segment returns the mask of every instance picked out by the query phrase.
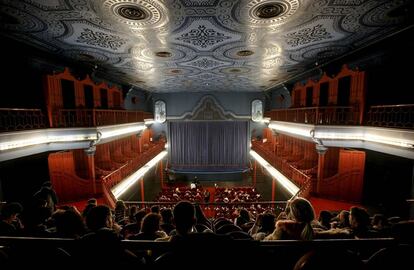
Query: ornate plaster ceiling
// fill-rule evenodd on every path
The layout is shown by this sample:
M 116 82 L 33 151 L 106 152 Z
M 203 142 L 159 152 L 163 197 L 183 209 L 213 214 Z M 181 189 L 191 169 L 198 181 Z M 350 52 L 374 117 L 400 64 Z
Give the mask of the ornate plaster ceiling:
M 383 1 L 379 0 L 89 0 L 23 0 L 0 0 L 1 33 L 46 51 L 97 67 L 97 71 L 100 76 L 120 83 L 129 84 L 154 92 L 201 91 L 263 91 L 315 67 L 315 63 L 323 64 L 408 26 L 407 11 L 410 0 Z

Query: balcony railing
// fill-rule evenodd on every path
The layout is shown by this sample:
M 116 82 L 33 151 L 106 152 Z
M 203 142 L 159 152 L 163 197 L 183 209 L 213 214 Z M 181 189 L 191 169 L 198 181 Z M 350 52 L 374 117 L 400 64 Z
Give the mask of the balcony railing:
M 281 172 L 281 173 L 294 182 L 301 188 L 309 184 L 312 180 L 312 175 L 305 174 L 305 172 L 310 170 L 302 170 L 295 167 L 282 156 L 279 156 L 275 153 L 268 149 L 262 144 L 258 142 L 252 141 L 252 149 L 255 151 L 274 167 Z
M 126 123 L 141 122 L 145 119 L 149 119 L 153 117 L 151 113 L 139 111 L 111 110 L 81 109 L 63 109 L 56 112 L 52 117 L 52 127 L 56 128 L 63 127 L 94 127 L 98 126 L 122 124 Z M 46 128 L 50 127 L 46 117 L 40 109 L 7 108 L 0 108 L 0 132 L 6 132 L 26 130 Z
M 149 149 L 142 153 L 140 155 L 124 164 L 124 165 L 120 167 L 116 170 L 107 175 L 102 178 L 102 181 L 107 188 L 109 189 L 113 187 L 135 171 L 136 170 L 144 165 L 148 162 L 163 150 L 165 145 L 165 144 L 161 142 L 155 144 Z
M 371 106 L 367 114 L 367 119 L 366 124 L 373 126 L 395 128 L 401 128 L 414 129 L 414 104 L 404 104 L 402 105 L 389 105 Z
M 349 106 L 329 106 L 327 107 L 313 107 L 297 108 L 274 110 L 265 113 L 265 116 L 270 118 L 275 121 L 283 121 L 299 123 L 319 125 L 355 125 L 359 124 L 359 118 L 360 114 L 357 108 Z
M 40 109 L 28 109 L 6 108 L 0 108 L 0 132 L 5 132 L 25 130 L 45 128 L 47 127 L 46 123 L 46 119 L 44 115 Z
M 111 110 L 83 109 L 63 109 L 58 111 L 53 117 L 53 127 L 89 127 L 109 125 L 113 125 L 126 123 L 139 122 L 143 122 L 145 118 L 151 118 L 150 114 L 140 111 Z

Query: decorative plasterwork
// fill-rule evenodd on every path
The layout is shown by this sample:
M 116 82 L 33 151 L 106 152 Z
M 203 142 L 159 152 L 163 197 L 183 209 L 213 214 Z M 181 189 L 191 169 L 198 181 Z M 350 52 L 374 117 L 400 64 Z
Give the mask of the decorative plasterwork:
M 183 120 L 204 121 L 202 120 L 211 121 L 233 120 L 238 119 L 249 119 L 249 116 L 236 116 L 233 112 L 224 110 L 224 109 L 220 104 L 214 97 L 210 95 L 205 95 L 207 96 L 203 96 L 191 112 L 187 112 L 182 115 L 178 117 L 168 117 L 169 120 Z
M 47 52 L 57 57 L 65 57 L 91 68 L 98 66 L 95 75 L 119 83 L 128 84 L 153 92 L 170 92 L 187 91 L 196 92 L 233 91 L 265 91 L 315 67 L 316 62 L 321 65 L 399 31 L 411 23 L 409 16 L 410 0 L 315 0 L 311 1 L 289 0 L 72 0 L 24 0 L 18 1 L 0 0 L 1 34 Z

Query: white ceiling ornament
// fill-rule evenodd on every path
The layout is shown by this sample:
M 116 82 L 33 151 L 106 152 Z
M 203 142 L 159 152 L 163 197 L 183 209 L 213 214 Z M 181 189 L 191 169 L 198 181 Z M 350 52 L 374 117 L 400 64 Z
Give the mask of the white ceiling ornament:
M 83 65 L 87 71 L 99 66 L 94 75 L 118 84 L 131 85 L 150 92 L 251 91 L 262 92 L 313 70 L 316 62 L 321 66 L 394 34 L 412 25 L 412 0 L 314 0 L 310 1 L 290 0 L 74 0 L 26 0 L 22 1 L 0 0 L 1 35 L 25 44 L 31 49 L 46 52 L 54 63 L 62 62 Z M 27 49 L 28 56 L 38 54 Z
M 143 28 L 147 27 L 152 28 L 168 23 L 168 11 L 161 1 L 149 0 L 106 0 L 103 4 L 101 0 L 94 0 L 95 6 L 104 16 L 108 16 L 113 19 L 132 28 Z
M 203 51 L 208 51 L 220 45 L 231 42 L 236 41 L 240 39 L 240 35 L 231 32 L 217 26 L 210 20 L 200 19 L 195 20 L 182 31 L 174 33 L 174 41 L 183 45 L 194 47 L 198 50 Z

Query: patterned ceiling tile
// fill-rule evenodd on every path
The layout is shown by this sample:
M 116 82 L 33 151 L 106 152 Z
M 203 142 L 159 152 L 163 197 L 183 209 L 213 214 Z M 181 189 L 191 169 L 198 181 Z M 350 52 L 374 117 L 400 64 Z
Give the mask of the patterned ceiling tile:
M 67 26 L 67 31 L 60 39 L 66 43 L 83 47 L 87 47 L 96 48 L 113 52 L 124 52 L 130 47 L 131 39 L 129 39 L 113 32 L 95 26 L 89 23 L 86 23 L 82 21 L 64 21 L 66 28 Z
M 47 31 L 47 26 L 43 20 L 39 18 L 34 14 L 30 14 L 29 11 L 24 10 L 12 7 L 13 6 L 0 6 L 0 15 L 1 21 L 0 28 L 8 31 L 15 32 L 28 32 L 26 33 L 34 32 Z
M 227 62 L 225 62 L 214 59 L 210 57 L 198 57 L 192 61 L 185 63 L 182 64 L 182 65 L 195 67 L 200 69 L 207 70 L 230 64 Z
M 320 43 L 327 42 L 332 42 L 336 40 L 339 40 L 345 37 L 345 33 L 340 32 L 336 30 L 333 26 L 337 24 L 335 17 L 318 17 L 317 19 L 292 31 L 287 32 L 284 36 L 284 41 L 286 44 L 285 49 L 297 49 L 309 45 L 313 46 Z
M 403 18 L 397 14 L 405 9 L 408 9 L 409 2 L 408 1 L 384 1 L 374 8 L 368 12 L 364 14 L 361 20 L 364 25 L 373 27 L 374 26 L 394 25 L 400 24 Z M 404 3 L 401 5 L 402 2 Z
M 65 57 L 94 69 L 94 76 L 108 79 L 123 84 L 131 84 L 148 91 L 161 92 L 194 91 L 262 91 L 283 83 L 315 67 L 316 62 L 321 65 L 406 28 L 413 22 L 409 17 L 412 7 L 412 0 L 315 0 L 311 1 L 289 0 L 51 0 L 47 1 L 35 0 L 0 0 L 0 34 L 47 52 L 56 57 Z
M 180 0 L 184 6 L 189 7 L 215 7 L 219 1 L 220 0 Z
M 204 19 L 198 18 L 189 23 L 184 29 L 182 28 L 174 34 L 174 41 L 180 44 L 189 45 L 194 48 L 201 51 L 208 51 L 212 50 L 218 46 L 227 43 L 239 40 L 240 39 L 240 35 L 231 32 L 219 27 L 214 23 L 212 19 Z

